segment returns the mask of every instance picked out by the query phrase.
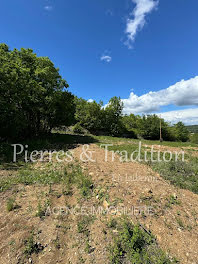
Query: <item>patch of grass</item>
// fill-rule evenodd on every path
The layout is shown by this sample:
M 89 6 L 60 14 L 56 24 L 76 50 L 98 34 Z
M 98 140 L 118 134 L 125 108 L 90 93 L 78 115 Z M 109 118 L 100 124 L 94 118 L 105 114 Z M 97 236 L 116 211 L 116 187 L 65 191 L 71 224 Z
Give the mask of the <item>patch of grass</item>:
M 183 221 L 180 219 L 182 218 L 176 217 L 176 220 L 180 228 L 185 229 L 185 227 Z
M 164 179 L 169 181 L 170 183 L 183 189 L 187 189 L 197 194 L 198 192 L 198 158 L 185 153 L 185 161 L 182 161 L 182 154 L 178 155 L 178 160 L 176 160 L 176 154 L 172 152 L 172 158 L 170 162 L 163 162 L 165 161 L 157 162 L 151 162 L 151 149 L 147 149 L 144 145 L 158 145 L 176 147 L 182 148 L 183 147 L 191 147 L 197 145 L 186 142 L 164 142 L 160 143 L 156 141 L 141 140 L 142 144 L 141 149 L 141 153 L 140 157 L 142 160 L 141 162 L 145 163 L 150 166 L 161 175 Z M 138 155 L 137 151 L 139 147 L 139 140 L 129 139 L 125 139 L 106 137 L 96 137 L 100 143 L 110 143 L 114 145 L 107 148 L 110 151 L 117 152 L 117 154 L 120 154 L 120 161 L 125 161 L 123 160 L 131 161 L 131 154 L 135 151 L 133 158 L 134 161 Z M 153 160 L 158 160 L 158 153 L 154 151 L 153 156 Z M 162 161 L 163 159 L 164 152 L 160 151 L 159 156 Z M 147 150 L 146 159 L 147 157 L 148 162 L 145 162 L 145 151 Z M 109 159 L 112 159 L 113 154 L 109 153 Z M 166 155 L 166 160 L 169 160 L 169 152 Z M 121 142 L 122 144 L 117 144 Z
M 77 229 L 78 233 L 82 233 L 86 235 L 87 236 L 89 235 L 89 231 L 88 227 L 90 223 L 91 224 L 94 220 L 94 217 L 90 215 L 85 215 L 81 217 L 77 224 Z
M 39 251 L 43 250 L 43 246 L 42 245 L 37 243 L 35 240 L 35 235 L 34 231 L 31 231 L 30 236 L 26 239 L 24 241 L 25 247 L 24 252 L 25 256 L 29 256 L 34 253 L 39 253 Z
M 152 164 L 152 168 L 160 174 L 164 179 L 169 181 L 172 184 L 178 187 L 183 189 L 187 189 L 197 194 L 198 194 L 198 159 L 196 158 L 191 157 L 187 162 L 183 162 L 181 161 L 164 163 L 164 162 Z
M 110 144 L 123 143 L 132 144 L 136 144 L 138 145 L 141 140 L 142 144 L 149 145 L 157 145 L 175 147 L 180 147 L 178 148 L 185 147 L 197 147 L 197 144 L 196 144 L 192 142 L 177 142 L 165 141 L 161 142 L 158 140 L 147 140 L 141 139 L 124 138 L 108 136 L 93 136 L 95 140 L 97 140 L 99 144 Z
M 98 186 L 97 189 L 95 189 L 96 198 L 101 201 L 106 200 L 108 201 L 109 200 L 108 187 L 100 186 Z
M 130 221 L 125 220 L 118 226 L 118 235 L 114 238 L 114 242 L 110 249 L 110 263 L 115 264 L 120 264 L 125 262 L 123 261 L 129 261 L 126 263 L 137 264 L 165 264 L 178 263 L 174 260 L 171 260 L 158 246 L 152 234 L 147 232 L 138 225 L 133 225 Z
M 83 174 L 81 167 L 77 164 L 69 164 L 66 168 L 65 164 L 57 163 L 49 163 L 43 167 L 36 168 L 32 164 L 28 164 L 19 170 L 16 176 L 12 177 L 8 177 L 0 180 L 0 192 L 4 191 L 18 184 L 30 185 L 35 184 L 40 184 L 52 186 L 50 185 L 55 184 L 63 184 L 63 191 L 62 189 L 63 194 L 67 195 L 71 194 L 72 189 L 72 185 L 75 184 L 79 189 L 82 196 L 88 198 L 90 197 L 92 192 L 93 186 L 90 176 Z M 52 193 L 52 188 L 50 187 L 49 193 Z
M 90 244 L 88 238 L 85 243 L 85 253 L 90 254 L 93 250 Z
M 37 209 L 36 216 L 41 218 L 41 219 L 45 217 L 46 216 L 46 212 L 49 205 L 50 207 L 50 201 L 48 200 L 47 199 L 42 207 L 42 205 L 40 201 L 38 203 Z
M 19 204 L 18 206 L 14 198 L 10 198 L 7 200 L 6 207 L 8 212 L 13 211 L 15 209 L 19 208 Z
M 165 205 L 166 207 L 171 208 L 173 204 L 174 205 L 181 205 L 181 203 L 177 198 L 175 195 L 171 195 L 167 198 L 166 199 L 167 201 Z
M 107 224 L 107 227 L 112 228 L 116 228 L 118 223 L 117 224 L 117 220 L 115 218 L 111 218 Z

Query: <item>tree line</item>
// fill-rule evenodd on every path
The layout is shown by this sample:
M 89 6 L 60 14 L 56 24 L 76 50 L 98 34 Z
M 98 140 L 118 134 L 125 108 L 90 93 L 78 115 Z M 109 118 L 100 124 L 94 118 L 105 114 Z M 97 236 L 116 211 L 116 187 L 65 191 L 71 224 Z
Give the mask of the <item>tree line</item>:
M 161 124 L 161 131 L 163 140 L 170 141 L 181 141 L 186 142 L 189 138 L 189 131 L 182 122 L 179 122 L 172 127 L 168 122 L 156 115 L 143 115 L 143 116 L 131 114 L 129 115 L 123 115 L 123 103 L 121 99 L 117 97 L 112 97 L 106 107 L 103 106 L 102 102 L 98 103 L 95 101 L 89 102 L 81 98 L 75 98 L 76 109 L 75 113 L 76 127 L 78 132 L 83 131 L 82 127 L 83 128 L 87 129 L 90 133 L 98 135 L 106 135 L 127 137 L 134 138 L 142 138 L 152 140 L 159 140 L 160 136 L 160 122 Z
M 69 84 L 60 76 L 59 71 L 54 65 L 48 57 L 39 57 L 34 53 L 32 49 L 16 49 L 10 50 L 6 44 L 0 44 L 0 140 L 15 139 L 19 139 L 37 136 L 50 132 L 53 128 L 57 127 L 74 125 L 74 132 L 82 133 L 84 128 L 90 133 L 98 135 L 124 136 L 134 138 L 142 138 L 155 140 L 159 139 L 159 125 L 161 120 L 162 134 L 164 140 L 180 141 L 187 141 L 189 138 L 189 133 L 182 122 L 172 126 L 156 115 L 141 116 L 132 114 L 128 115 L 123 115 L 123 104 L 120 98 L 116 97 L 111 98 L 107 106 L 103 106 L 102 102 L 97 103 L 96 101 L 90 102 L 75 96 L 68 91 Z

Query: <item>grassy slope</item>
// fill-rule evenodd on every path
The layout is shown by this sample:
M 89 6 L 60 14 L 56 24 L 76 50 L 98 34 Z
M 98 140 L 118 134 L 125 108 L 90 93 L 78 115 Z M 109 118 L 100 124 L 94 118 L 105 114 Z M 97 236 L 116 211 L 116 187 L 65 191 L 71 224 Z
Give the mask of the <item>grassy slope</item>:
M 170 183 L 183 189 L 187 189 L 197 194 L 198 194 L 198 157 L 192 155 L 196 150 L 189 148 L 194 147 L 198 147 L 198 144 L 193 144 L 189 142 L 167 142 L 165 141 L 161 143 L 158 141 L 142 140 L 142 150 L 141 148 L 142 157 L 144 157 L 144 151 L 148 149 L 144 145 L 150 146 L 153 145 L 165 146 L 169 147 L 178 148 L 178 151 L 184 147 L 187 151 L 184 162 L 180 160 L 175 162 L 173 154 L 173 160 L 170 162 L 148 162 L 147 164 L 152 167 L 152 169 L 158 172 L 162 177 L 170 182 Z M 109 150 L 122 152 L 123 151 L 127 151 L 129 158 L 131 153 L 138 149 L 138 145 L 140 141 L 135 139 L 128 139 L 108 137 L 94 137 L 98 140 L 99 144 L 111 144 L 114 146 L 108 147 Z M 159 150 L 161 151 L 160 155 L 161 159 L 163 155 L 163 150 Z M 150 152 L 148 151 L 147 157 L 150 158 L 149 154 Z M 157 155 L 155 152 L 154 159 L 156 159 Z

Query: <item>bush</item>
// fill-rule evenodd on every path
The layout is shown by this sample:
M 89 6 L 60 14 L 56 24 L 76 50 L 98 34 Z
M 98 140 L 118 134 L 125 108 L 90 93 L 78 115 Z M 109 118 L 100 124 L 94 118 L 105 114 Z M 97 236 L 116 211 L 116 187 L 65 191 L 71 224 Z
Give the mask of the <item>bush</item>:
M 114 244 L 110 248 L 110 263 L 115 264 L 119 264 L 124 263 L 125 260 L 132 264 L 167 264 L 176 263 L 176 261 L 171 261 L 168 257 L 158 246 L 154 238 L 150 233 L 143 229 L 138 225 L 134 225 L 128 221 L 124 221 L 118 228 L 118 235 L 119 236 L 115 237 Z
M 182 122 L 178 122 L 178 123 L 174 125 L 173 130 L 175 135 L 176 141 L 178 141 L 185 142 L 189 140 L 189 134 L 190 134 L 188 130 Z

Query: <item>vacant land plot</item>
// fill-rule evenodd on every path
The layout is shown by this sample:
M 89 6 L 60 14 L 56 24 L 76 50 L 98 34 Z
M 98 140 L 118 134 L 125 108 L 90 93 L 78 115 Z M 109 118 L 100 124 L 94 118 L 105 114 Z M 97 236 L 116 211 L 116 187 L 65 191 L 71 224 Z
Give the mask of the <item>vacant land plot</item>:
M 1 241 L 0 252 L 0 263 L 113 263 L 180 263 L 185 264 L 198 263 L 198 202 L 197 159 L 195 154 L 197 150 L 196 145 L 163 143 L 161 147 L 161 152 L 169 150 L 185 150 L 186 161 L 156 163 L 140 161 L 120 161 L 121 151 L 126 150 L 129 155 L 138 148 L 139 141 L 106 137 L 91 137 L 59 135 L 46 140 L 37 142 L 38 149 L 50 149 L 57 150 L 60 155 L 60 150 L 69 150 L 73 159 L 68 162 L 58 162 L 54 152 L 50 161 L 48 154 L 43 160 L 32 163 L 23 163 L 23 153 L 17 164 L 9 162 L 10 152 L 8 148 L 6 157 L 2 158 L 1 165 L 0 192 L 0 237 Z M 142 152 L 154 145 L 154 149 L 159 149 L 159 143 L 142 141 Z M 112 144 L 107 152 L 100 144 Z M 115 155 L 112 161 L 112 151 L 117 151 Z M 33 150 L 30 143 L 28 149 Z M 86 146 L 88 152 L 84 152 Z

